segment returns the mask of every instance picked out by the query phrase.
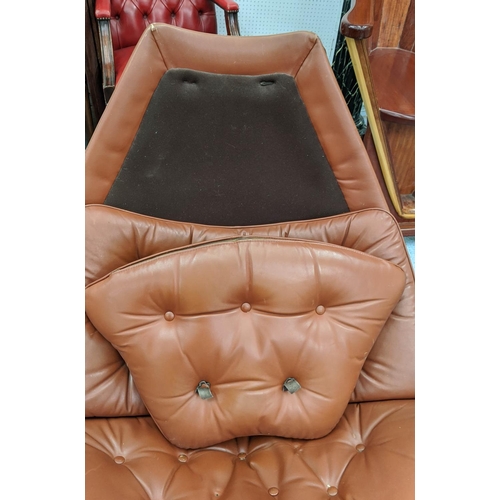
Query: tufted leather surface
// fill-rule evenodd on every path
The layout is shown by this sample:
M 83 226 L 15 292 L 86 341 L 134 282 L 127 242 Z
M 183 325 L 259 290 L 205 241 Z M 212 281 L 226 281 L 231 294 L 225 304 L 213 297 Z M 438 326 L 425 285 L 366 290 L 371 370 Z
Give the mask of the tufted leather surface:
M 406 275 L 406 286 L 401 298 L 391 314 L 364 365 L 351 400 L 356 401 L 414 397 L 414 295 L 415 289 L 413 272 L 398 225 L 390 214 L 381 210 L 368 210 L 310 221 L 249 227 L 222 227 L 180 223 L 143 216 L 107 206 L 95 205 L 86 207 L 86 284 L 93 282 L 119 267 L 159 252 L 201 242 L 233 236 L 253 235 L 290 237 L 329 242 L 358 250 L 386 260 L 402 268 Z M 118 353 L 87 319 L 86 326 L 86 415 L 94 416 L 146 415 L 147 411 L 142 402 L 126 365 Z
M 245 237 L 200 244 L 150 257 L 116 270 L 86 288 L 86 311 L 93 324 L 118 350 L 126 362 L 149 412 L 167 439 L 173 444 L 189 448 L 212 445 L 234 437 L 253 435 L 267 435 L 310 439 L 324 436 L 333 429 L 344 411 L 366 358 L 405 285 L 405 274 L 400 268 L 382 259 L 327 243 L 288 239 Z M 200 381 L 210 381 L 213 394 L 209 400 L 202 399 L 195 391 Z M 282 390 L 283 383 L 292 376 L 302 385 L 295 394 Z
M 275 497 L 281 500 L 325 500 L 332 498 L 343 500 L 401 500 L 414 498 L 414 401 L 386 401 L 349 405 L 335 429 L 326 437 L 309 441 L 267 437 L 254 437 L 235 439 L 206 449 L 186 450 L 174 446 L 165 440 L 150 417 L 130 418 L 90 419 L 86 421 L 86 500 L 161 500 L 221 499 L 226 500 L 265 500 Z
M 113 49 L 117 50 L 136 45 L 144 31 L 152 23 L 166 23 L 192 30 L 213 33 L 217 33 L 217 28 L 214 3 L 209 0 L 111 0 L 110 19 Z
M 109 0 L 105 2 L 96 2 L 96 17 L 109 18 L 113 50 L 116 83 L 120 80 L 121 76 L 136 45 L 147 27 L 152 23 L 164 23 L 192 30 L 217 34 L 217 23 L 214 3 L 210 0 Z M 215 4 L 220 4 L 229 10 L 238 12 L 238 5 L 233 2 L 219 1 Z

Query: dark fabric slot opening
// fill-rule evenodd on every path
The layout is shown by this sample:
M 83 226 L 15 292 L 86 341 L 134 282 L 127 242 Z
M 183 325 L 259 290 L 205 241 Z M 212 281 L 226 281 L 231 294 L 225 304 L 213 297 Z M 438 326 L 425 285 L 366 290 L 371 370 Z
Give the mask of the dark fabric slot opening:
M 219 75 L 184 69 L 173 69 L 166 72 L 154 93 L 120 171 L 107 196 L 105 204 L 147 215 L 174 220 L 219 225 L 250 225 L 316 218 L 348 212 L 348 207 L 316 135 L 292 77 L 282 74 L 251 76 Z

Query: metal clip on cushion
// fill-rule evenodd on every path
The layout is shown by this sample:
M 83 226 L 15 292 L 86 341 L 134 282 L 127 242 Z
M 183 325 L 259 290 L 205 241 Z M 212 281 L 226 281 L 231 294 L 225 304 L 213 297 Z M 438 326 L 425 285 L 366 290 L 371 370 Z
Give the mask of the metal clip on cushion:
M 210 383 L 205 381 L 200 381 L 196 389 L 196 393 L 200 396 L 200 398 L 205 400 L 213 398 L 213 394 L 211 392 L 210 387 Z
M 284 383 L 282 389 L 291 393 L 292 394 L 298 391 L 301 387 L 301 385 L 297 382 L 295 378 L 287 378 Z

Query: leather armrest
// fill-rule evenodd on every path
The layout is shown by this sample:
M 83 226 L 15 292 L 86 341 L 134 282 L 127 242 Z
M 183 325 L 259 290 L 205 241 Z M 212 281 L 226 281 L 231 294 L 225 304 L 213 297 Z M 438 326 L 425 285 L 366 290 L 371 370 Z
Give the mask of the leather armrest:
M 111 9 L 110 0 L 96 0 L 95 5 L 95 14 L 96 18 L 100 19 L 101 18 L 110 18 L 111 16 Z
M 212 2 L 222 9 L 224 10 L 226 29 L 228 35 L 239 36 L 241 35 L 239 25 L 238 18 L 239 6 L 236 2 L 229 0 L 212 0 Z
M 222 9 L 227 12 L 238 12 L 239 10 L 239 6 L 236 2 L 229 0 L 212 0 L 213 2 L 214 3 Z
M 343 17 L 341 21 L 340 30 L 342 35 L 346 37 L 362 40 L 371 36 L 373 27 L 373 0 L 351 0 L 351 7 Z

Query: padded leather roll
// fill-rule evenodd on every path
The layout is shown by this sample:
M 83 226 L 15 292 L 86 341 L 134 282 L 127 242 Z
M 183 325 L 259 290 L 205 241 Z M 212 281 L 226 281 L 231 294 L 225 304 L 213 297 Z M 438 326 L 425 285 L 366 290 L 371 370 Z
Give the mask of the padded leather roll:
M 92 323 L 121 354 L 129 368 L 139 393 L 149 412 L 166 438 L 175 445 L 190 448 L 213 445 L 235 437 L 251 435 L 270 435 L 303 439 L 320 438 L 332 430 L 344 412 L 365 360 L 389 315 L 401 296 L 406 280 L 402 269 L 384 260 L 353 250 L 324 243 L 278 238 L 238 238 L 197 245 L 153 256 L 116 270 L 86 288 L 86 311 Z

